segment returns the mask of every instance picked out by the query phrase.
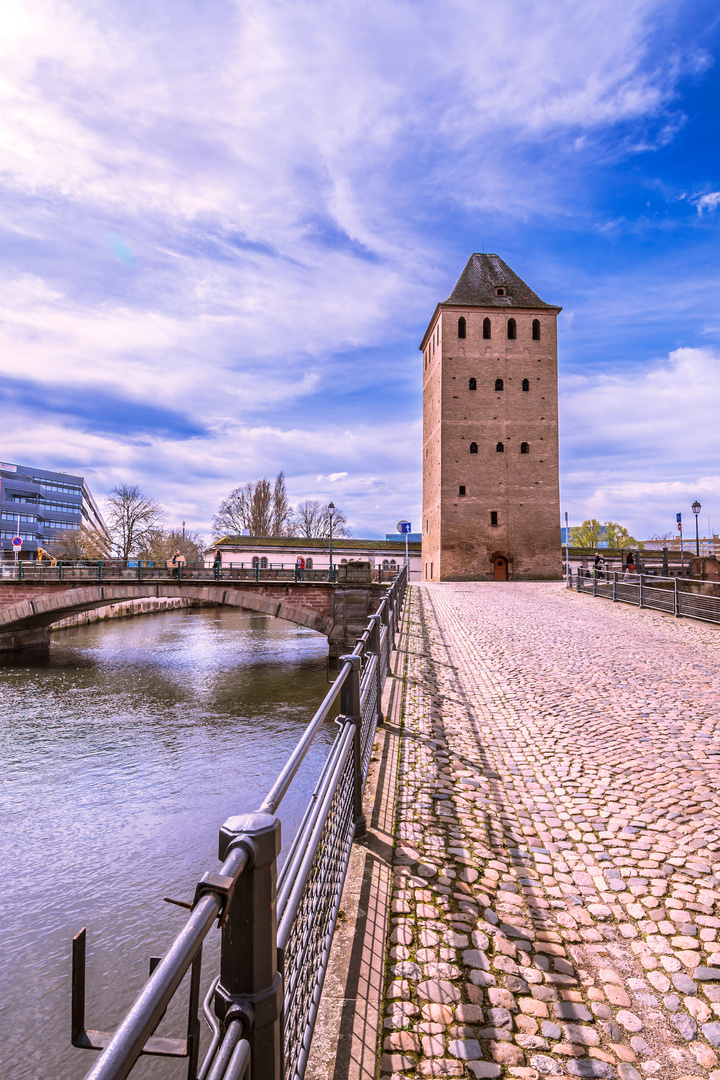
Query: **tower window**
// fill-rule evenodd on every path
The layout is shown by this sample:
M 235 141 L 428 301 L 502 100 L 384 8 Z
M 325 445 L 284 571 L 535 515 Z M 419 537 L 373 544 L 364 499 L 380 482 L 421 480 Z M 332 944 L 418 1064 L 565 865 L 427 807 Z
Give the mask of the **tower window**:
M 473 454 L 477 454 L 478 452 L 478 446 L 476 442 L 471 442 L 470 445 L 470 453 Z
M 466 494 L 466 489 L 465 485 L 459 485 L 459 490 L 458 492 L 459 496 L 465 496 Z
M 507 334 L 508 340 L 515 340 L 517 336 L 517 331 L 516 320 L 513 318 L 509 318 L 507 326 Z
M 529 380 L 526 378 L 522 380 L 522 391 L 527 392 L 529 391 Z
M 502 378 L 497 378 L 495 381 L 495 391 L 504 391 L 504 383 Z
M 501 453 L 505 452 L 504 451 L 504 445 L 501 441 L 496 444 L 496 452 Z
M 483 339 L 491 339 L 491 321 L 489 317 L 485 317 L 483 321 Z
M 532 323 L 532 339 L 538 341 L 540 340 L 540 322 L 538 319 L 534 319 Z
M 477 381 L 475 377 L 469 379 L 469 390 L 473 391 L 477 389 Z
M 492 510 L 494 511 L 490 511 L 490 526 L 498 526 L 498 511 Z
M 529 452 L 529 445 L 527 442 L 523 442 L 522 441 L 520 450 L 521 454 L 528 454 Z
M 464 317 L 460 317 L 458 321 L 458 339 L 466 339 L 466 320 Z

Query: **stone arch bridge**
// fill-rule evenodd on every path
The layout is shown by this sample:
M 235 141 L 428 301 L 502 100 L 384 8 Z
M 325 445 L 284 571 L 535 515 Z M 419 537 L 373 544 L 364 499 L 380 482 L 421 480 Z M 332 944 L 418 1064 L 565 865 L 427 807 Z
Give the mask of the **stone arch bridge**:
M 328 638 L 331 657 L 352 649 L 387 590 L 387 585 L 372 583 L 346 585 L 320 581 L 284 583 L 280 582 L 264 583 L 256 581 L 180 582 L 165 578 L 134 583 L 106 578 L 97 582 L 74 585 L 68 582 L 0 580 L 0 652 L 49 644 L 52 624 L 77 613 L 108 606 L 128 600 L 163 597 L 180 597 L 192 602 L 231 606 L 272 616 L 312 629 Z

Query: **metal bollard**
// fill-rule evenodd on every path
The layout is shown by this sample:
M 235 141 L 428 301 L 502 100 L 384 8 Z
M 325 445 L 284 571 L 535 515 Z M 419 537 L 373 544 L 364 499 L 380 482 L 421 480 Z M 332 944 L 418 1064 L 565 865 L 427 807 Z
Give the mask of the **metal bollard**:
M 644 577 L 642 573 L 639 576 L 639 607 L 643 609 L 644 603 Z
M 680 609 L 679 598 L 679 582 L 677 576 L 674 579 L 674 617 L 681 617 Z
M 232 1022 L 239 1020 L 243 1026 L 243 1035 L 250 1043 L 252 1080 L 282 1080 L 282 1040 L 281 1023 L 283 992 L 283 980 L 277 966 L 277 860 L 281 846 L 281 822 L 272 815 L 258 812 L 229 818 L 220 829 L 219 856 L 223 861 L 234 846 L 243 846 L 250 852 L 250 862 L 238 879 L 229 900 L 222 927 L 220 967 L 220 981 L 215 993 L 215 1011 L 225 1032 Z
M 579 567 L 577 570 L 577 582 L 576 589 L 577 593 L 581 593 L 581 570 Z
M 382 617 L 377 614 L 370 617 L 370 621 L 372 628 L 369 643 L 370 651 L 376 655 L 376 671 L 377 719 L 378 724 L 382 723 L 383 719 L 382 708 L 382 692 L 384 677 L 384 673 L 382 669 L 381 642 L 381 637 Z
M 355 837 L 363 836 L 366 831 L 366 823 L 362 803 L 364 779 L 362 761 L 362 722 L 360 688 L 361 657 L 352 654 L 339 657 L 339 664 L 351 663 L 351 670 L 341 689 L 341 713 L 347 721 L 353 722 L 355 728 L 354 743 L 354 807 Z
M 613 574 L 612 599 L 615 603 L 617 599 L 617 571 L 614 571 Z

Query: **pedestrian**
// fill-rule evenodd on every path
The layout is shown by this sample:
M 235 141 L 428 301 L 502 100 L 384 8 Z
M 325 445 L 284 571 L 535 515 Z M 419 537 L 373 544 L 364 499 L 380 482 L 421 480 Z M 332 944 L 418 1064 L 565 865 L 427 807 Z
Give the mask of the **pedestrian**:
M 216 579 L 220 579 L 220 573 L 222 566 L 222 557 L 221 552 L 217 548 L 215 557 L 213 563 L 214 575 Z
M 629 550 L 627 554 L 626 563 L 626 571 L 624 576 L 624 580 L 628 579 L 630 575 L 634 575 L 636 573 L 635 558 L 632 550 Z
M 305 561 L 303 557 L 298 556 L 296 560 L 296 580 L 304 580 Z
M 175 569 L 173 575 L 175 577 L 179 580 L 180 576 L 181 567 L 185 560 L 182 556 L 179 549 L 177 549 L 172 558 L 172 565 Z
M 605 565 L 603 557 L 598 550 L 597 552 L 596 550 L 594 560 L 594 571 L 596 577 L 604 579 L 604 569 Z

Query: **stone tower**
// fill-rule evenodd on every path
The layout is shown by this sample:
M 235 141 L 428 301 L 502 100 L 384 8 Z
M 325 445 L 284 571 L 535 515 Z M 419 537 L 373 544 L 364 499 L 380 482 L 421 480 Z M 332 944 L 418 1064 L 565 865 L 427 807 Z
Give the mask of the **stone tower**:
M 423 354 L 423 478 L 422 577 L 428 580 L 556 579 L 562 577 L 559 488 L 557 360 L 556 321 L 561 308 L 543 302 L 496 254 L 472 254 L 449 299 L 437 305 L 420 347 Z

